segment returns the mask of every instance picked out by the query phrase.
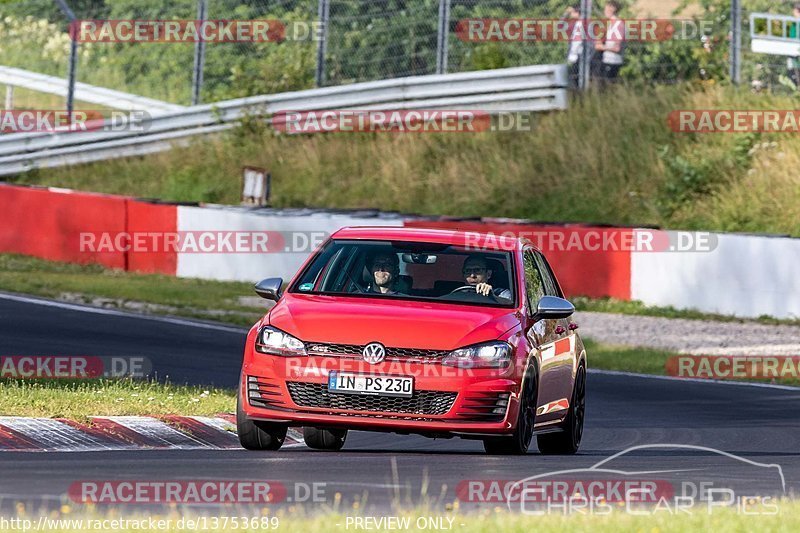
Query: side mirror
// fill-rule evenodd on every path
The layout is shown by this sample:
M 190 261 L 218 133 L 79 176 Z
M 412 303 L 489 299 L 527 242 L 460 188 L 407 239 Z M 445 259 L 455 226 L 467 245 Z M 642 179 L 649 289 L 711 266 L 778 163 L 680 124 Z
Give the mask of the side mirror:
M 257 283 L 254 287 L 256 294 L 265 299 L 272 300 L 277 302 L 281 296 L 281 287 L 283 283 L 282 278 L 268 278 Z
M 575 310 L 574 306 L 568 301 L 562 298 L 551 296 L 543 296 L 539 302 L 534 317 L 539 320 L 551 320 L 568 318 L 574 314 Z

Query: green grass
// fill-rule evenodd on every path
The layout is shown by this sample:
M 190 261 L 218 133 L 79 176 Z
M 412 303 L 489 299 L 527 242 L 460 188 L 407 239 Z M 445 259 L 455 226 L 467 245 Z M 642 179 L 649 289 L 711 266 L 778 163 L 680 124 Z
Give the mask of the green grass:
M 575 297 L 570 299 L 578 311 L 612 313 L 619 314 L 660 317 L 680 319 L 707 320 L 721 322 L 756 322 L 771 325 L 800 325 L 800 320 L 794 319 L 779 319 L 768 316 L 762 316 L 755 319 L 745 319 L 735 316 L 702 312 L 690 309 L 677 309 L 673 307 L 648 306 L 640 301 L 624 301 L 611 298 L 594 299 L 585 297 Z
M 91 416 L 154 415 L 168 415 L 209 416 L 235 411 L 235 391 L 209 387 L 198 387 L 131 379 L 111 380 L 27 380 L 8 379 L 0 381 L 0 415 L 85 420 Z
M 85 303 L 99 303 L 110 306 L 124 308 L 132 302 L 134 311 L 140 306 L 142 311 L 213 320 L 249 327 L 264 313 L 267 307 L 258 308 L 240 304 L 238 298 L 244 296 L 254 296 L 251 283 L 225 282 L 177 278 L 172 276 L 129 273 L 117 270 L 107 269 L 97 265 L 79 265 L 63 263 L 10 254 L 0 254 L 0 290 L 61 299 L 65 294 Z
M 726 134 L 698 135 L 675 133 L 667 125 L 667 115 L 679 109 L 794 109 L 795 98 L 715 86 L 682 85 L 665 87 L 617 87 L 605 93 L 590 93 L 572 101 L 569 111 L 537 115 L 531 132 L 464 134 L 357 134 L 279 135 L 249 119 L 237 130 L 211 139 L 199 139 L 191 146 L 153 155 L 71 167 L 41 170 L 18 177 L 18 182 L 183 201 L 239 203 L 241 167 L 247 164 L 271 169 L 274 206 L 315 206 L 333 208 L 376 208 L 422 214 L 505 217 L 539 220 L 618 224 L 647 224 L 678 229 L 761 232 L 800 235 L 800 145 L 800 137 L 789 135 Z
M 670 358 L 680 355 L 676 352 L 639 347 L 627 347 L 608 345 L 595 342 L 590 339 L 584 338 L 588 357 L 589 368 L 642 374 L 659 375 L 667 375 L 667 363 Z M 742 381 L 762 383 L 771 383 L 783 385 L 800 386 L 800 379 L 792 377 L 786 377 L 770 381 L 763 379 L 737 379 L 733 381 Z

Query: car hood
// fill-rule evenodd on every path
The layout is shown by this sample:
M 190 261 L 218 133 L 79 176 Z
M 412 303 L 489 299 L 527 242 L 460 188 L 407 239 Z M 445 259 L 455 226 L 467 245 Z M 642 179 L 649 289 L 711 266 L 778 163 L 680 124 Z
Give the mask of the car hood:
M 473 306 L 373 298 L 347 298 L 327 296 L 286 294 L 267 316 L 270 324 L 306 342 L 364 345 L 373 342 L 379 342 L 389 347 L 418 348 L 437 350 L 451 350 L 478 343 L 497 339 L 519 323 L 519 316 L 514 309 Z

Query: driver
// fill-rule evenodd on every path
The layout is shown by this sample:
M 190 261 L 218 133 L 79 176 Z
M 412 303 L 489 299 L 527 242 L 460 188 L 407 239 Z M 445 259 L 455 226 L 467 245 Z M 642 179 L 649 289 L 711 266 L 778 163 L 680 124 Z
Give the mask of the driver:
M 367 258 L 366 263 L 372 278 L 366 292 L 386 294 L 390 295 L 395 294 L 400 294 L 397 289 L 400 269 L 399 259 L 397 254 L 388 252 L 379 252 Z
M 476 293 L 488 297 L 492 293 L 495 297 L 508 300 L 512 300 L 512 295 L 510 290 L 501 288 L 494 289 L 489 282 L 492 276 L 493 272 L 488 266 L 487 260 L 482 255 L 470 255 L 465 261 L 463 267 L 462 272 L 468 285 L 475 287 Z

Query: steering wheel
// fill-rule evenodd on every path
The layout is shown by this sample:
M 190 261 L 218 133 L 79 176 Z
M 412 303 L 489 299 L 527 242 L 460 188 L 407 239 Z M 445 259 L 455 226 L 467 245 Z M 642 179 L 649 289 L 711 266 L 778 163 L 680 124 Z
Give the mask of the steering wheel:
M 477 296 L 484 296 L 477 292 L 476 286 L 470 285 L 466 285 L 455 289 L 449 294 L 469 293 L 473 293 Z M 490 297 L 495 301 L 499 301 L 497 296 L 495 295 L 493 291 L 489 291 L 488 297 Z
M 452 294 L 462 292 L 473 292 L 477 293 L 476 286 L 470 285 L 466 285 L 455 289 L 449 294 Z

